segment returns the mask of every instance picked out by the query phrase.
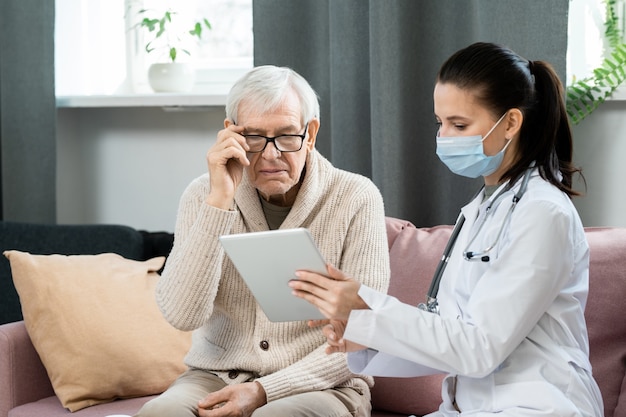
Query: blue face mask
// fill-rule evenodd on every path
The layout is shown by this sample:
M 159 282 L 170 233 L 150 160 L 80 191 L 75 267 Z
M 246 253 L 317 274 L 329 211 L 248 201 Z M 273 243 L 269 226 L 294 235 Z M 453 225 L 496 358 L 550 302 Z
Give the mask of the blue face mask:
M 443 163 L 453 172 L 460 175 L 472 178 L 476 178 L 480 176 L 487 176 L 495 172 L 501 164 L 504 156 L 505 151 L 511 141 L 509 140 L 502 150 L 495 155 L 491 156 L 484 155 L 483 142 L 488 136 L 503 119 L 506 114 L 505 113 L 483 138 L 481 135 L 471 136 L 443 137 L 438 136 L 436 139 L 437 143 L 437 154 Z

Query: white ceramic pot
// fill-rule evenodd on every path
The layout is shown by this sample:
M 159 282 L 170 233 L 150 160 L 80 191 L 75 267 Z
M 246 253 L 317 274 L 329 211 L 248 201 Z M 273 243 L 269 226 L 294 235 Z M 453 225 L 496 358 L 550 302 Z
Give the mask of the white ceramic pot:
M 155 92 L 189 92 L 193 87 L 195 79 L 195 72 L 191 63 L 154 63 L 149 67 L 148 74 L 148 80 L 151 87 Z

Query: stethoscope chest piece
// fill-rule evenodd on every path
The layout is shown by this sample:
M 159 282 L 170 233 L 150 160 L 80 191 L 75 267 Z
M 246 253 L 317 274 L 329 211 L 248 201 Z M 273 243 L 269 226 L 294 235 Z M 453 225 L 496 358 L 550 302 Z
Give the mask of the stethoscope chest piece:
M 426 303 L 419 303 L 417 307 L 421 310 L 425 311 L 430 313 L 439 314 L 439 309 L 438 302 L 436 298 L 426 297 L 428 298 Z

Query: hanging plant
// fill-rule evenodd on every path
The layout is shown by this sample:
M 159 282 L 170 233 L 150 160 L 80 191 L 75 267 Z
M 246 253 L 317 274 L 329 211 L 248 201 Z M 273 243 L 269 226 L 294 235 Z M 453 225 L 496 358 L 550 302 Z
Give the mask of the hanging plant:
M 612 51 L 609 56 L 604 59 L 600 67 L 593 70 L 593 75 L 576 81 L 566 89 L 566 106 L 567 112 L 573 124 L 577 124 L 590 114 L 626 80 L 626 43 L 624 43 L 624 34 L 618 29 L 618 18 L 615 12 L 615 5 L 617 0 L 605 0 L 606 9 L 605 30 L 605 36 Z

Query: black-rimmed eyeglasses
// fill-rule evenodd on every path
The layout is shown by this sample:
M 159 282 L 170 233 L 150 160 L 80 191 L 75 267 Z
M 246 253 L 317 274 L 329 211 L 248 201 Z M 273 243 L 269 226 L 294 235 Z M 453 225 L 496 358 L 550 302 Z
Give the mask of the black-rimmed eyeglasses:
M 267 145 L 267 143 L 272 142 L 278 151 L 283 152 L 295 152 L 301 150 L 308 128 L 308 124 L 304 128 L 304 133 L 299 135 L 297 134 L 281 135 L 273 137 L 269 137 L 261 135 L 242 135 L 244 136 L 249 147 L 248 153 L 258 153 L 264 151 Z

